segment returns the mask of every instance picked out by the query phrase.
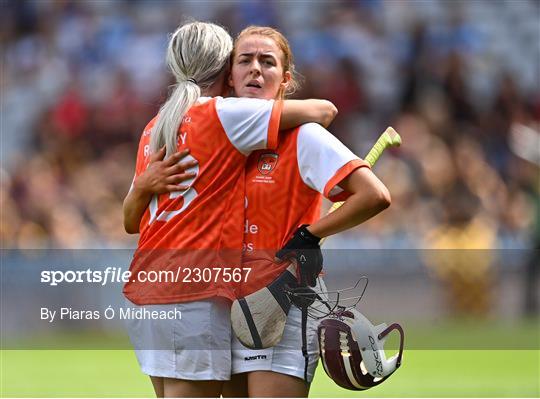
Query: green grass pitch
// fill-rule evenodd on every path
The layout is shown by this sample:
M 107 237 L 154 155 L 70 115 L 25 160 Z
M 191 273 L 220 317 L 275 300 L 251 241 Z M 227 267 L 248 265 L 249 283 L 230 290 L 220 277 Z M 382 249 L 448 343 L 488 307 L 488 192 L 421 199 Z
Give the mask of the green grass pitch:
M 310 397 L 540 397 L 540 360 L 538 319 L 522 323 L 456 322 L 426 326 L 410 323 L 406 327 L 405 349 L 402 366 L 393 376 L 382 385 L 363 392 L 345 390 L 333 383 L 326 375 L 320 363 L 310 393 Z M 153 391 L 149 379 L 141 373 L 134 352 L 130 349 L 119 350 L 115 348 L 130 348 L 125 335 L 103 335 L 88 333 L 67 333 L 50 336 L 42 335 L 21 339 L 18 348 L 41 347 L 58 348 L 58 343 L 71 350 L 0 350 L 0 397 L 153 397 Z M 453 349 L 435 350 L 431 348 L 440 348 L 443 342 L 446 348 L 478 348 L 474 350 Z M 397 339 L 391 337 L 386 346 L 396 348 Z M 508 348 L 512 347 L 521 349 L 494 350 L 489 348 L 502 348 L 506 342 Z M 105 350 L 82 350 L 79 348 L 99 348 L 112 348 Z M 396 351 L 388 349 L 389 355 Z
M 310 397 L 539 397 L 539 386 L 540 350 L 413 350 L 405 352 L 403 366 L 383 385 L 364 392 L 347 391 L 336 386 L 326 375 L 320 364 L 310 393 Z M 129 350 L 6 350 L 2 352 L 1 375 L 1 396 L 6 397 L 150 397 L 154 394 L 148 378 L 140 373 L 134 353 Z

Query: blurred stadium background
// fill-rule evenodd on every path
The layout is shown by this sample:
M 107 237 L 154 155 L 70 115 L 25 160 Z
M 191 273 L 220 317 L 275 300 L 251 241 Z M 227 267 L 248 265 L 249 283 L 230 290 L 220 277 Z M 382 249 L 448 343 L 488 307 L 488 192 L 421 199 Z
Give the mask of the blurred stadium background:
M 107 1 L 2 1 L 0 19 L 1 63 L 1 249 L 128 249 L 136 246 L 136 238 L 123 232 L 121 205 L 132 179 L 138 140 L 144 126 L 154 115 L 172 83 L 163 63 L 168 33 L 188 18 L 213 21 L 225 25 L 233 36 L 249 24 L 278 27 L 290 40 L 298 69 L 305 79 L 297 98 L 328 98 L 340 111 L 330 130 L 355 152 L 363 156 L 384 127 L 392 124 L 405 140 L 402 149 L 386 154 L 375 170 L 392 192 L 393 206 L 372 221 L 328 241 L 328 248 L 340 250 L 338 266 L 327 269 L 329 285 L 343 287 L 344 270 L 355 265 L 372 280 L 365 299 L 366 315 L 428 321 L 443 319 L 453 324 L 472 319 L 524 327 L 533 340 L 520 377 L 529 376 L 506 396 L 538 396 L 538 283 L 540 232 L 540 2 L 532 0 L 482 1 L 407 1 L 375 0 L 353 1 L 161 1 L 157 0 Z M 11 397 L 23 394 L 29 385 L 15 382 L 28 351 L 16 360 L 15 351 L 3 355 L 2 386 Z M 29 394 L 99 395 L 89 387 L 68 391 L 43 389 L 53 377 L 44 377 Z M 17 322 L 16 310 L 3 314 L 3 331 L 18 334 L 41 327 Z M 411 379 L 436 378 L 428 360 L 419 362 Z M 385 391 L 387 396 L 425 396 L 409 384 Z M 474 390 L 434 390 L 428 396 L 486 396 Z M 322 396 L 343 396 L 345 391 L 325 391 L 317 391 Z M 503 376 L 493 375 L 479 385 L 496 384 Z M 368 249 L 361 265 L 356 251 Z M 131 363 L 132 378 L 142 379 Z M 457 249 L 461 251 L 419 251 L 427 249 Z M 23 275 L 8 293 L 16 291 Z M 487 391 L 487 396 L 497 396 L 497 391 Z M 102 367 L 96 355 L 95 368 Z M 53 356 L 62 360 L 66 353 Z

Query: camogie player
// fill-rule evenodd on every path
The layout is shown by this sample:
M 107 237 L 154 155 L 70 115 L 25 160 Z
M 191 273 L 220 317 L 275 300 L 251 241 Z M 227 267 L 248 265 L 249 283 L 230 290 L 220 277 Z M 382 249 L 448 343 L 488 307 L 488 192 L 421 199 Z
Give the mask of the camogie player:
M 142 277 L 165 272 L 193 272 L 204 265 L 223 261 L 220 251 L 232 248 L 235 259 L 227 258 L 234 265 L 240 266 L 243 237 L 245 165 L 250 152 L 264 148 L 276 148 L 279 130 L 292 127 L 308 121 L 329 123 L 335 114 L 335 106 L 324 100 L 282 101 L 211 97 L 221 95 L 225 87 L 233 40 L 224 29 L 214 24 L 195 22 L 179 27 L 170 39 L 167 52 L 167 62 L 177 82 L 172 93 L 155 118 L 147 125 L 140 140 L 134 181 L 124 203 L 125 229 L 132 233 L 140 230 L 140 239 L 130 268 L 133 278 L 123 287 L 130 306 L 148 305 L 161 310 L 171 309 L 182 314 L 182 319 L 163 322 L 128 320 L 128 328 L 142 370 L 151 377 L 157 396 L 219 396 L 223 381 L 230 378 L 230 350 L 192 350 L 203 348 L 222 348 L 223 340 L 230 348 L 230 334 L 223 338 L 222 329 L 230 329 L 229 318 L 220 319 L 219 315 L 227 310 L 229 301 L 235 298 L 234 285 L 222 280 L 186 283 L 177 279 L 153 283 Z M 175 164 L 185 153 L 187 147 L 190 152 L 188 163 L 191 172 L 181 174 L 184 165 Z M 193 183 L 183 190 L 177 183 L 189 177 Z M 191 250 L 179 256 L 171 250 Z
M 305 241 L 306 246 L 317 249 L 320 238 L 336 233 L 361 223 L 386 208 L 390 202 L 390 196 L 386 188 L 369 169 L 368 164 L 356 156 L 321 126 L 310 123 L 294 129 L 283 135 L 276 151 L 255 151 L 249 158 L 246 171 L 246 211 L 243 266 L 253 268 L 250 277 L 237 291 L 237 297 L 243 297 L 267 285 L 286 268 L 287 264 L 275 261 L 276 250 L 285 246 L 286 250 L 279 253 L 283 255 Z M 318 354 L 314 322 L 308 325 L 308 345 L 309 361 L 307 373 L 308 381 L 304 380 L 304 358 L 302 353 L 300 312 L 293 307 L 290 311 L 281 343 L 272 348 L 261 350 L 248 350 L 232 335 L 232 379 L 223 386 L 222 396 L 244 397 L 275 396 L 298 397 L 307 396 L 318 358 Z M 295 88 L 292 54 L 287 41 L 279 32 L 271 28 L 251 27 L 244 30 L 236 40 L 229 83 L 238 96 L 267 99 L 281 99 Z M 347 200 L 338 211 L 319 220 L 323 195 L 334 201 Z M 225 335 L 230 334 L 230 330 L 221 332 Z
M 311 251 L 318 249 L 320 239 L 360 224 L 389 206 L 391 197 L 385 186 L 371 171 L 367 162 L 360 159 L 320 125 L 309 123 L 296 128 L 283 135 L 276 150 L 256 151 L 249 156 L 246 173 L 246 212 L 243 266 L 251 268 L 251 278 L 241 285 L 240 298 L 269 285 L 289 264 L 275 261 L 276 250 L 283 248 L 278 254 L 283 259 L 306 248 Z M 223 396 L 276 397 L 307 397 L 318 359 L 317 326 L 311 319 L 307 329 L 307 345 L 309 364 L 305 364 L 302 347 L 301 311 L 293 305 L 289 312 L 282 339 L 275 347 L 262 350 L 248 350 L 233 336 L 233 378 L 224 387 Z M 275 29 L 266 27 L 248 27 L 236 38 L 229 82 L 238 97 L 281 99 L 295 89 L 293 56 L 287 39 Z M 321 219 L 320 214 L 323 195 L 332 201 L 346 201 L 342 207 Z M 307 271 L 308 284 L 313 286 L 319 270 Z

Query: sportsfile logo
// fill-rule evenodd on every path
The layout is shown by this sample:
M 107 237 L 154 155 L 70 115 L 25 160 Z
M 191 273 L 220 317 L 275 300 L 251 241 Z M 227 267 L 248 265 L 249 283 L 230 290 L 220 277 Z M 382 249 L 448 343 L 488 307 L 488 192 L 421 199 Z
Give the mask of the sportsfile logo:
M 51 286 L 55 286 L 66 283 L 96 283 L 101 285 L 105 285 L 109 283 L 125 283 L 129 282 L 150 283 L 205 283 L 222 281 L 226 283 L 233 282 L 237 283 L 246 282 L 252 268 L 228 267 L 216 266 L 218 267 L 179 267 L 174 270 L 142 270 L 132 275 L 131 271 L 115 267 L 108 267 L 104 270 L 93 270 L 89 268 L 85 270 L 47 270 L 41 271 L 41 283 L 45 283 Z
M 244 358 L 245 361 L 262 360 L 266 360 L 267 358 L 267 356 L 265 355 L 256 355 L 254 356 L 249 356 Z

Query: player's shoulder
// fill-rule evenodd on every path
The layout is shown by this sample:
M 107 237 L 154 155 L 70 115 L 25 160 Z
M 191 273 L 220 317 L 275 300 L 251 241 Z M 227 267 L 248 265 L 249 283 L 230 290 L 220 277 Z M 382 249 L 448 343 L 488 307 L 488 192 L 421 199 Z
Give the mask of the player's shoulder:
M 299 129 L 299 133 L 308 134 L 312 134 L 320 132 L 324 132 L 329 133 L 326 129 L 319 124 L 318 123 L 310 122 L 311 123 L 306 123 L 300 126 Z
M 327 130 L 319 124 L 315 123 L 307 123 L 300 126 L 298 130 L 298 138 L 299 142 L 306 142 L 319 143 L 323 144 L 327 142 L 336 140 L 336 138 Z
M 217 107 L 224 108 L 238 109 L 238 107 L 248 107 L 252 108 L 254 107 L 266 105 L 274 102 L 274 100 L 261 99 L 253 98 L 229 97 L 215 97 Z
M 157 117 L 159 117 L 156 115 L 149 121 L 145 127 L 143 132 L 145 135 L 149 135 L 152 129 L 157 121 Z
M 216 100 L 222 97 L 212 97 L 202 96 L 197 100 L 197 104 L 195 105 L 202 105 L 211 103 L 213 101 L 218 101 Z
M 157 120 L 157 115 L 156 115 L 149 121 L 143 130 L 142 134 L 141 135 L 140 141 L 147 141 L 149 140 L 154 126 Z

